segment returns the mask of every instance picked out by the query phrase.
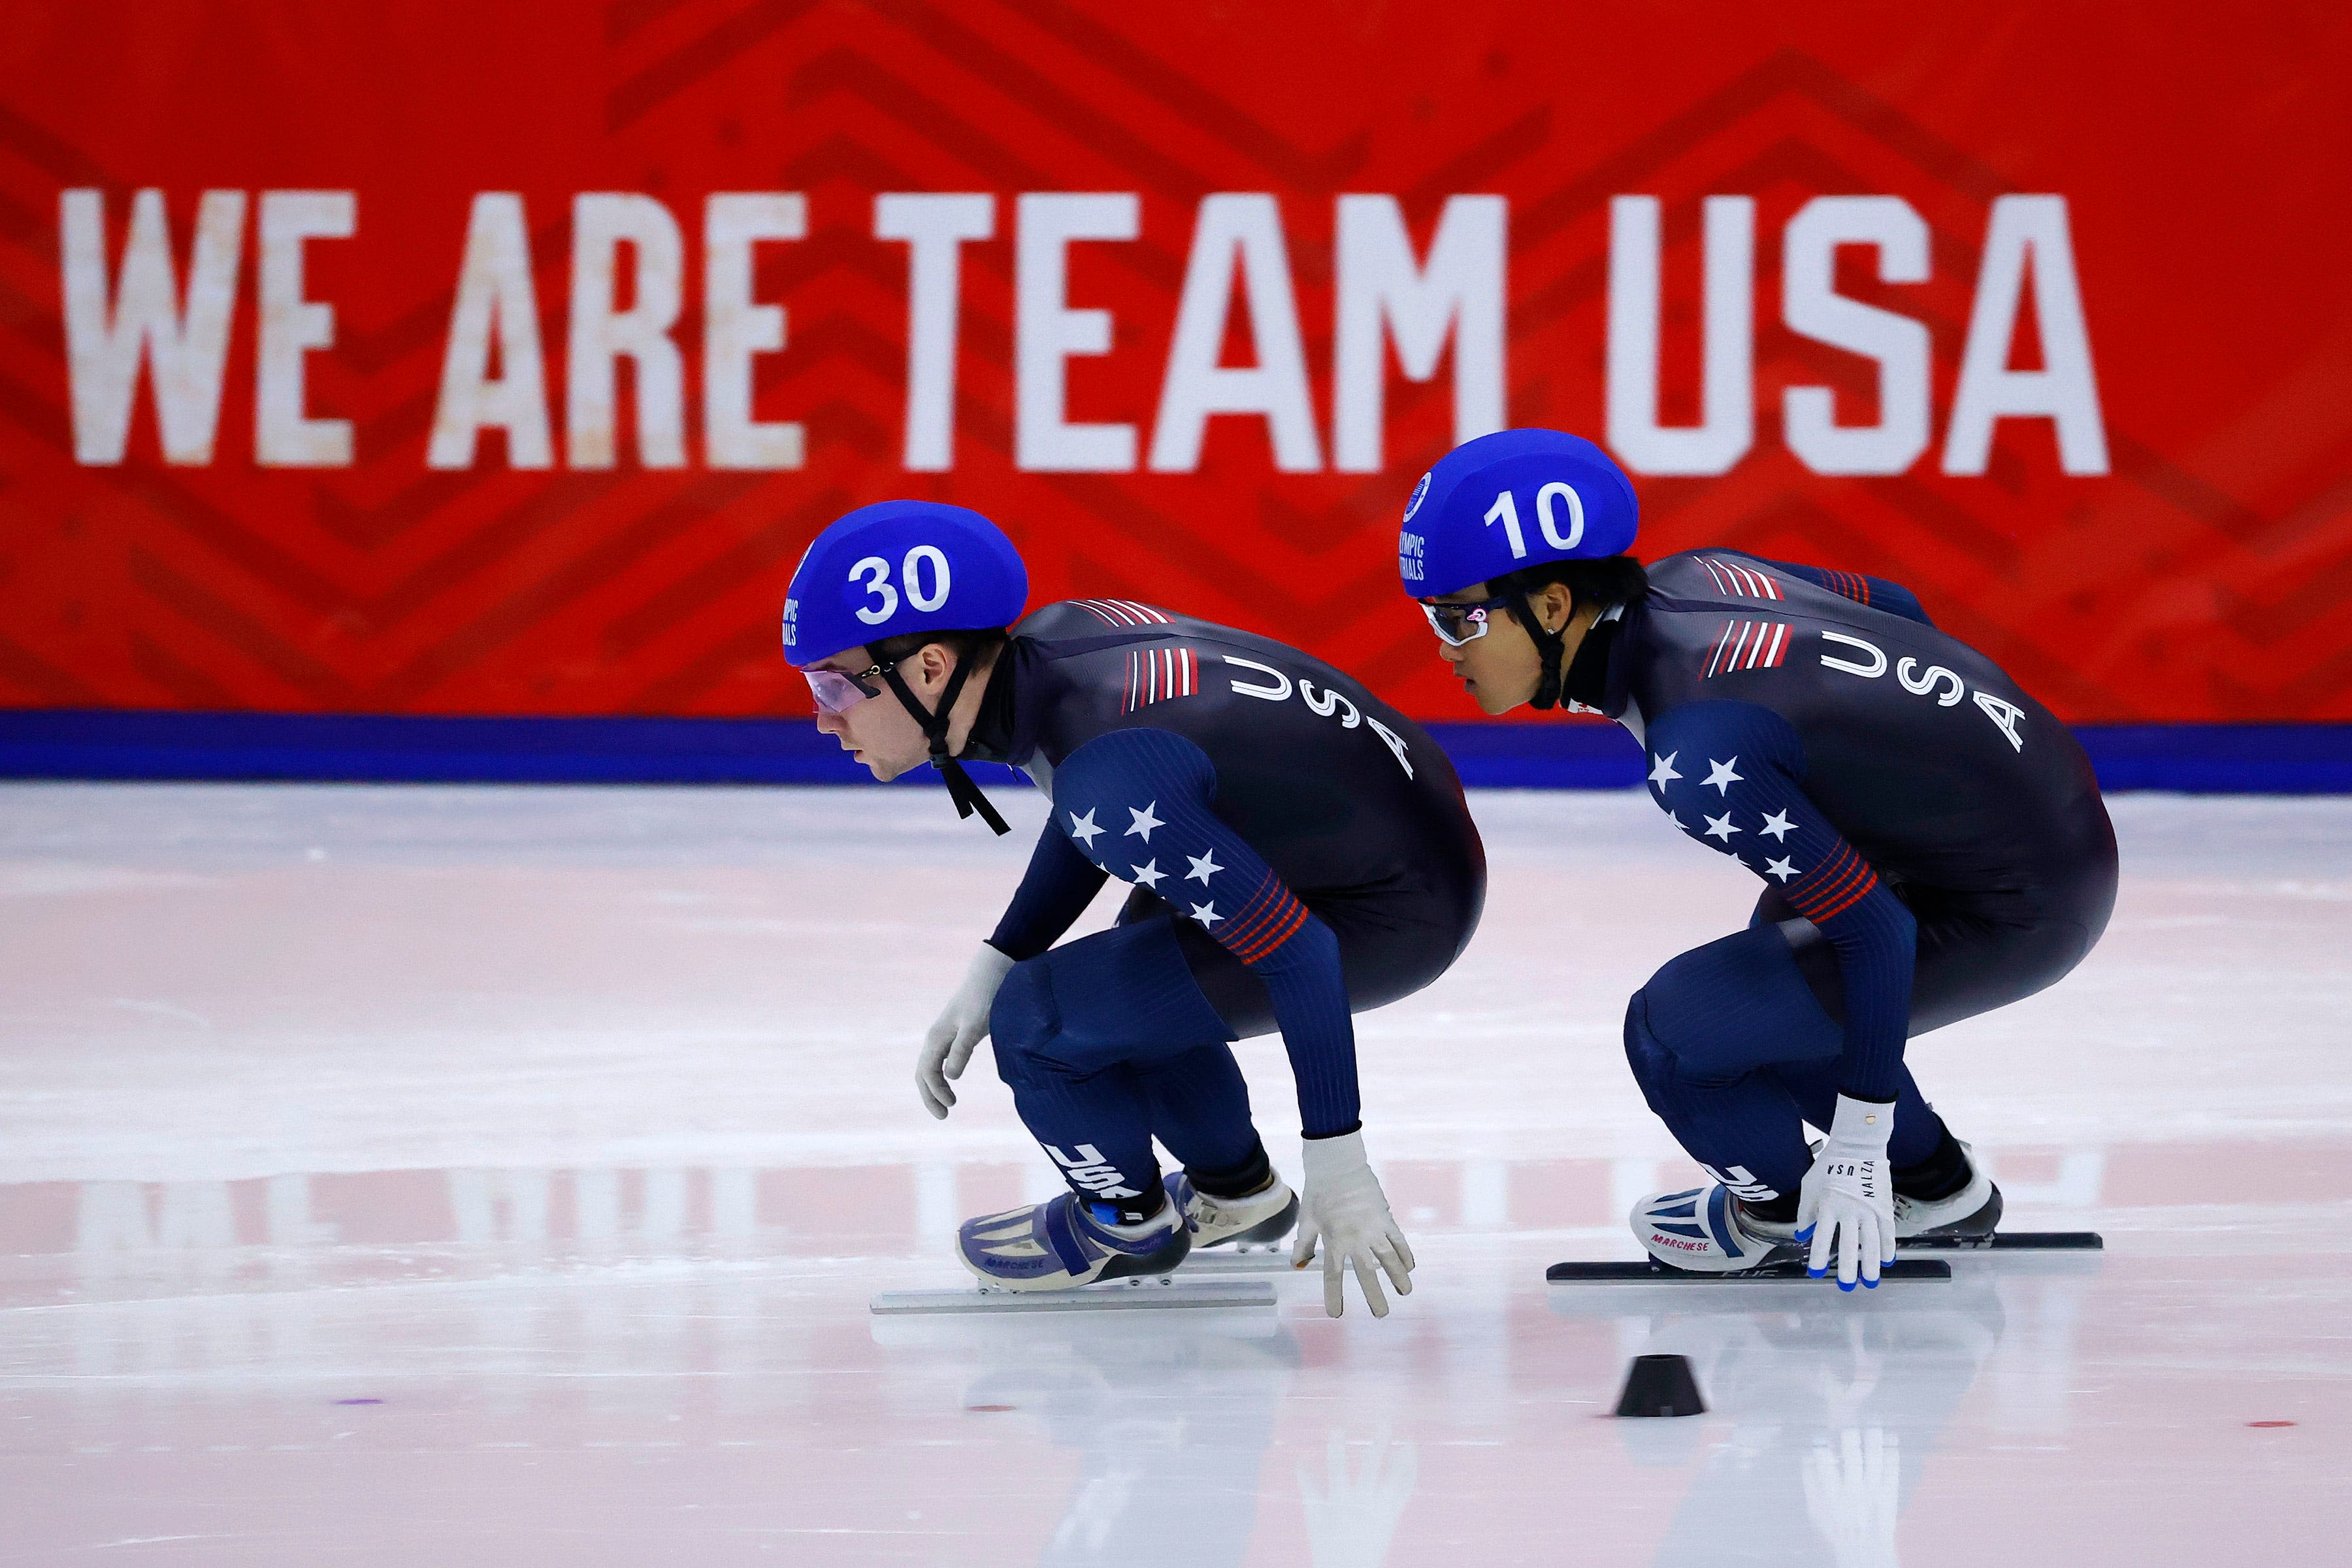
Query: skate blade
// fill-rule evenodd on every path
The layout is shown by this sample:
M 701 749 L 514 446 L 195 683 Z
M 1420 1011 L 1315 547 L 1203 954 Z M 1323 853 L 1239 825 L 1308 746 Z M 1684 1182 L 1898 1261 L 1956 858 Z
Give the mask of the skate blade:
M 871 1300 L 870 1311 L 876 1315 L 959 1314 L 1021 1315 L 1051 1313 L 1255 1308 L 1275 1305 L 1273 1285 L 1264 1281 L 1181 1283 L 1160 1277 L 1059 1290 L 1015 1291 L 977 1289 L 879 1292 Z
M 1833 1275 L 1816 1279 L 1809 1275 L 1801 1259 L 1740 1272 L 1713 1273 L 1674 1269 L 1653 1259 L 1629 1261 L 1565 1262 L 1553 1265 L 1545 1273 L 1549 1283 L 1686 1283 L 1758 1284 L 1796 1281 L 1819 1285 L 1833 1280 Z M 1949 1263 L 1938 1259 L 1905 1259 L 1882 1267 L 1881 1282 L 1949 1280 L 1952 1277 Z
M 1902 1238 L 1898 1242 L 1898 1252 L 2011 1251 L 2103 1251 L 2104 1237 L 2096 1232 L 1996 1232 L 1988 1237 L 1927 1236 Z
M 1254 1249 L 1232 1249 L 1223 1246 L 1191 1253 L 1176 1271 L 1180 1277 L 1248 1274 L 1278 1274 L 1293 1272 L 1288 1245 L 1280 1245 Z

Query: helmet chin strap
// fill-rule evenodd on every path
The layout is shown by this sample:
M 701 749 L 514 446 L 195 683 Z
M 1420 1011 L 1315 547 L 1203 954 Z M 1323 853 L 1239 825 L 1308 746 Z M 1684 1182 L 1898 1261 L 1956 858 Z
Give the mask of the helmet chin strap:
M 1541 664 L 1541 676 L 1530 706 L 1539 710 L 1549 710 L 1556 706 L 1562 692 L 1565 621 L 1560 631 L 1547 630 L 1538 611 L 1535 593 L 1526 592 L 1521 595 L 1526 630 L 1538 649 Z
M 961 820 L 977 812 L 998 837 L 1010 833 L 1009 826 L 956 758 L 949 753 L 948 738 L 953 707 L 971 672 L 971 661 L 960 657 L 934 711 L 927 710 L 903 679 L 895 663 L 884 671 L 884 679 L 920 728 L 928 742 L 931 766 L 942 774 Z

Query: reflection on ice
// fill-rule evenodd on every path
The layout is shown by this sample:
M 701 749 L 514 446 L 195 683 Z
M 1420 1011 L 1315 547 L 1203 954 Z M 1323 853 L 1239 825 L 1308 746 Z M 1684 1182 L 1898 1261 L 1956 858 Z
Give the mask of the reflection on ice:
M 1612 1293 L 1555 1286 L 1548 1300 L 1562 1318 L 1608 1318 L 1634 1354 L 1677 1353 L 1690 1358 L 1714 1421 L 1704 1439 L 1697 1418 L 1618 1422 L 1619 1436 L 1637 1465 L 1697 1471 L 1682 1491 L 1656 1561 L 1664 1568 L 1718 1564 L 1727 1558 L 1838 1563 L 1839 1568 L 1895 1568 L 1896 1523 L 1909 1491 L 1934 1463 L 1951 1417 L 2005 1334 L 2014 1304 L 2029 1320 L 2052 1311 L 2053 1296 L 2004 1276 L 1990 1259 L 1958 1263 L 1952 1281 L 1906 1286 L 1831 1301 L 1801 1285 L 1753 1287 L 1748 1301 L 1724 1300 L 1736 1291 L 1715 1286 L 1701 1301 L 1688 1286 L 1619 1287 Z M 2081 1268 L 2057 1284 L 2060 1299 L 2087 1286 Z
M 1391 1541 L 1414 1490 L 1418 1477 L 1416 1447 L 1409 1441 L 1397 1441 L 1383 1434 L 1355 1449 L 1344 1433 L 1335 1428 L 1328 1437 L 1322 1465 L 1302 1457 L 1296 1467 L 1305 1510 L 1313 1568 L 1377 1568 L 1387 1562 Z

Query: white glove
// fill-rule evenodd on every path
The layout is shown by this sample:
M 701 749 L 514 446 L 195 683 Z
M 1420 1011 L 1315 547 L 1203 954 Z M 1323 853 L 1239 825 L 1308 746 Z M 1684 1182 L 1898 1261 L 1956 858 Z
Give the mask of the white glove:
M 945 1120 L 957 1099 L 947 1080 L 961 1077 L 976 1045 L 989 1035 L 992 1001 L 1014 961 L 992 946 L 983 942 L 971 963 L 961 985 L 927 1032 L 917 1060 L 917 1084 L 925 1106 L 936 1119 Z
M 1801 1184 L 1796 1239 L 1810 1243 L 1808 1271 L 1815 1279 L 1824 1275 L 1834 1250 L 1841 1290 L 1853 1290 L 1858 1274 L 1862 1284 L 1875 1289 L 1883 1263 L 1894 1262 L 1896 1249 L 1892 1170 L 1886 1151 L 1893 1129 L 1894 1104 L 1853 1100 L 1840 1094 L 1830 1134 Z
M 1335 1319 L 1344 1314 L 1343 1264 L 1352 1260 L 1358 1283 L 1374 1317 L 1386 1317 L 1389 1308 L 1377 1279 L 1384 1268 L 1399 1295 L 1410 1294 L 1414 1256 L 1391 1215 L 1379 1182 L 1368 1166 L 1360 1131 L 1339 1137 L 1303 1140 L 1304 1194 L 1293 1253 L 1294 1268 L 1303 1268 L 1315 1258 L 1318 1237 L 1322 1241 L 1326 1312 Z

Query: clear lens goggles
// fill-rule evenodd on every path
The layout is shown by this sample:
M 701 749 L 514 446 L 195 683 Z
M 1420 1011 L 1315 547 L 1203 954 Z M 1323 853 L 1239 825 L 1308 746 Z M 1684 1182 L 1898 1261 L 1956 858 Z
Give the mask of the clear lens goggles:
M 805 669 L 802 671 L 809 685 L 815 706 L 823 712 L 837 714 L 878 693 L 877 689 L 865 684 L 865 678 L 883 673 L 884 667 L 877 664 L 856 675 L 830 669 Z
M 1472 604 L 1423 602 L 1421 605 L 1432 629 L 1441 640 L 1450 646 L 1459 647 L 1482 637 L 1487 634 L 1492 614 L 1505 606 L 1507 601 L 1500 596 Z

